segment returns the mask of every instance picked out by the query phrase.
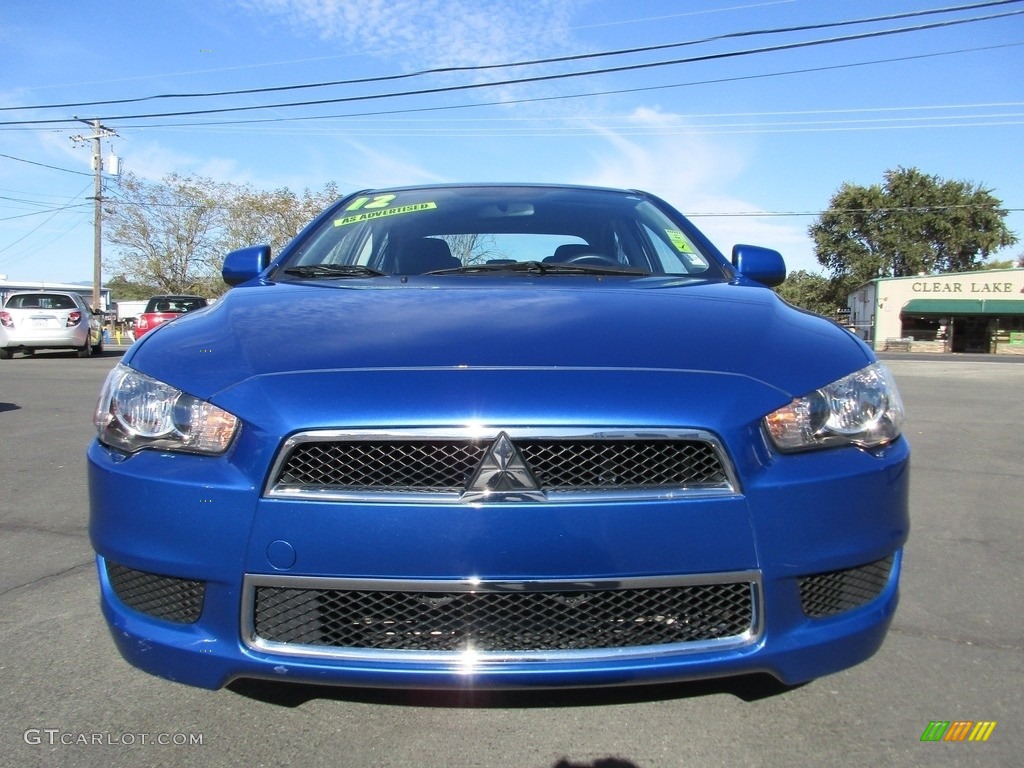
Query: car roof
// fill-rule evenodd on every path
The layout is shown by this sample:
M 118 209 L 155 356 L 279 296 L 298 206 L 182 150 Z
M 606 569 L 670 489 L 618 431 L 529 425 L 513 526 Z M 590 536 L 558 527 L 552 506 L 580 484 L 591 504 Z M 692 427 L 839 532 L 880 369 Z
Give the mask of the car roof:
M 13 291 L 7 294 L 9 298 L 17 295 L 34 294 L 57 295 L 68 296 L 78 296 L 82 295 L 74 291 L 66 291 L 47 289 L 38 289 L 32 290 L 25 290 Z
M 649 194 L 640 190 L 632 189 L 585 185 L 517 182 L 460 182 L 458 183 L 446 183 L 411 185 L 365 189 L 345 196 L 349 197 L 357 195 L 386 192 L 473 189 L 480 189 L 492 191 L 504 189 L 548 191 L 561 191 L 628 194 L 650 196 Z

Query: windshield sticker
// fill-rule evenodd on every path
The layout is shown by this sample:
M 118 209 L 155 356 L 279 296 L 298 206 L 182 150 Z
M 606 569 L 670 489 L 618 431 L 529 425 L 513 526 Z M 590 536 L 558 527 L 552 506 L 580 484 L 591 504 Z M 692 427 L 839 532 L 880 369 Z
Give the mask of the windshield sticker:
M 694 253 L 694 248 L 680 230 L 666 230 L 666 234 L 673 245 L 679 252 L 687 254 Z
M 680 230 L 665 230 L 667 236 L 673 245 L 692 266 L 700 266 L 707 267 L 707 261 L 696 250 L 692 244 Z
M 387 194 L 383 195 L 378 195 L 372 198 L 366 197 L 359 197 L 348 206 L 346 207 L 345 211 L 352 211 L 364 208 L 371 209 L 385 208 L 398 196 L 394 194 Z
M 437 205 L 433 202 L 429 202 L 392 207 L 386 207 L 391 199 L 385 201 L 382 205 L 374 205 L 378 201 L 367 202 L 368 198 L 361 198 L 345 210 L 357 210 L 361 212 L 334 220 L 334 226 L 338 227 L 384 217 L 436 209 Z

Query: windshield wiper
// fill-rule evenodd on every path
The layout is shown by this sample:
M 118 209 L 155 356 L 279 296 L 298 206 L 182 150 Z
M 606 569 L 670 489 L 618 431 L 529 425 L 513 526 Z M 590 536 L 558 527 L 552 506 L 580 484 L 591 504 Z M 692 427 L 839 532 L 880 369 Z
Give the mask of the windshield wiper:
M 290 275 L 307 278 L 332 277 L 370 277 L 383 276 L 387 273 L 362 265 L 324 264 L 317 264 L 313 265 L 306 265 L 284 268 L 283 273 Z
M 639 268 L 622 265 L 571 264 L 552 262 L 527 261 L 519 262 L 468 265 L 460 267 L 432 271 L 427 273 L 432 275 L 455 274 L 502 273 L 552 275 L 562 274 L 583 275 L 623 275 L 646 276 L 648 272 Z

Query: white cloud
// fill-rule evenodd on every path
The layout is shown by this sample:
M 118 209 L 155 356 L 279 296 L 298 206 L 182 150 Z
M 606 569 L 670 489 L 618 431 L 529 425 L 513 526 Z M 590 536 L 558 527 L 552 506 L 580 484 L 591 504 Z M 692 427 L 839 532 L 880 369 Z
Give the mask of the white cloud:
M 742 176 L 747 164 L 746 149 L 716 142 L 704 135 L 687 132 L 685 117 L 640 107 L 620 128 L 595 127 L 595 133 L 604 140 L 604 146 L 592 151 L 593 168 L 576 179 L 579 183 L 641 189 L 658 195 L 690 217 L 728 257 L 733 243 L 755 244 L 780 250 L 786 258 L 789 269 L 818 270 L 802 219 L 759 218 L 752 216 L 727 216 L 722 214 L 765 212 L 765 207 L 736 195 L 729 191 L 742 183 Z M 719 214 L 715 216 L 700 216 L 696 214 Z
M 339 40 L 355 51 L 401 61 L 410 69 L 428 66 L 477 65 L 507 61 L 551 46 L 550 35 L 568 26 L 568 20 L 579 11 L 581 3 L 573 0 L 360 0 L 239 0 L 240 4 L 251 12 L 282 18 L 300 35 L 312 34 L 323 40 Z
M 344 192 L 364 188 L 436 183 L 450 180 L 428 169 L 408 154 L 391 145 L 384 149 L 376 149 L 369 144 L 348 139 L 344 140 L 345 148 L 333 147 L 331 160 L 322 162 L 324 172 L 315 174 L 323 181 L 330 180 L 336 181 Z
M 251 174 L 241 168 L 236 159 L 213 156 L 199 156 L 159 141 L 138 139 L 128 134 L 129 141 L 118 141 L 114 151 L 121 159 L 121 173 L 130 173 L 148 182 L 158 182 L 171 173 L 211 178 L 217 181 L 241 184 L 251 182 Z M 111 152 L 104 144 L 104 156 Z

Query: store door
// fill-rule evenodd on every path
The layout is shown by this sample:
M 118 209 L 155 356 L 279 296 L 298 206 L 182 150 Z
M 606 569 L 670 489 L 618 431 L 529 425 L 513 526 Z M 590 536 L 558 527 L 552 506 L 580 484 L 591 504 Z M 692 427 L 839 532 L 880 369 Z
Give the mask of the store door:
M 953 318 L 952 325 L 952 353 L 990 353 L 989 327 L 990 319 L 983 316 L 962 316 Z

